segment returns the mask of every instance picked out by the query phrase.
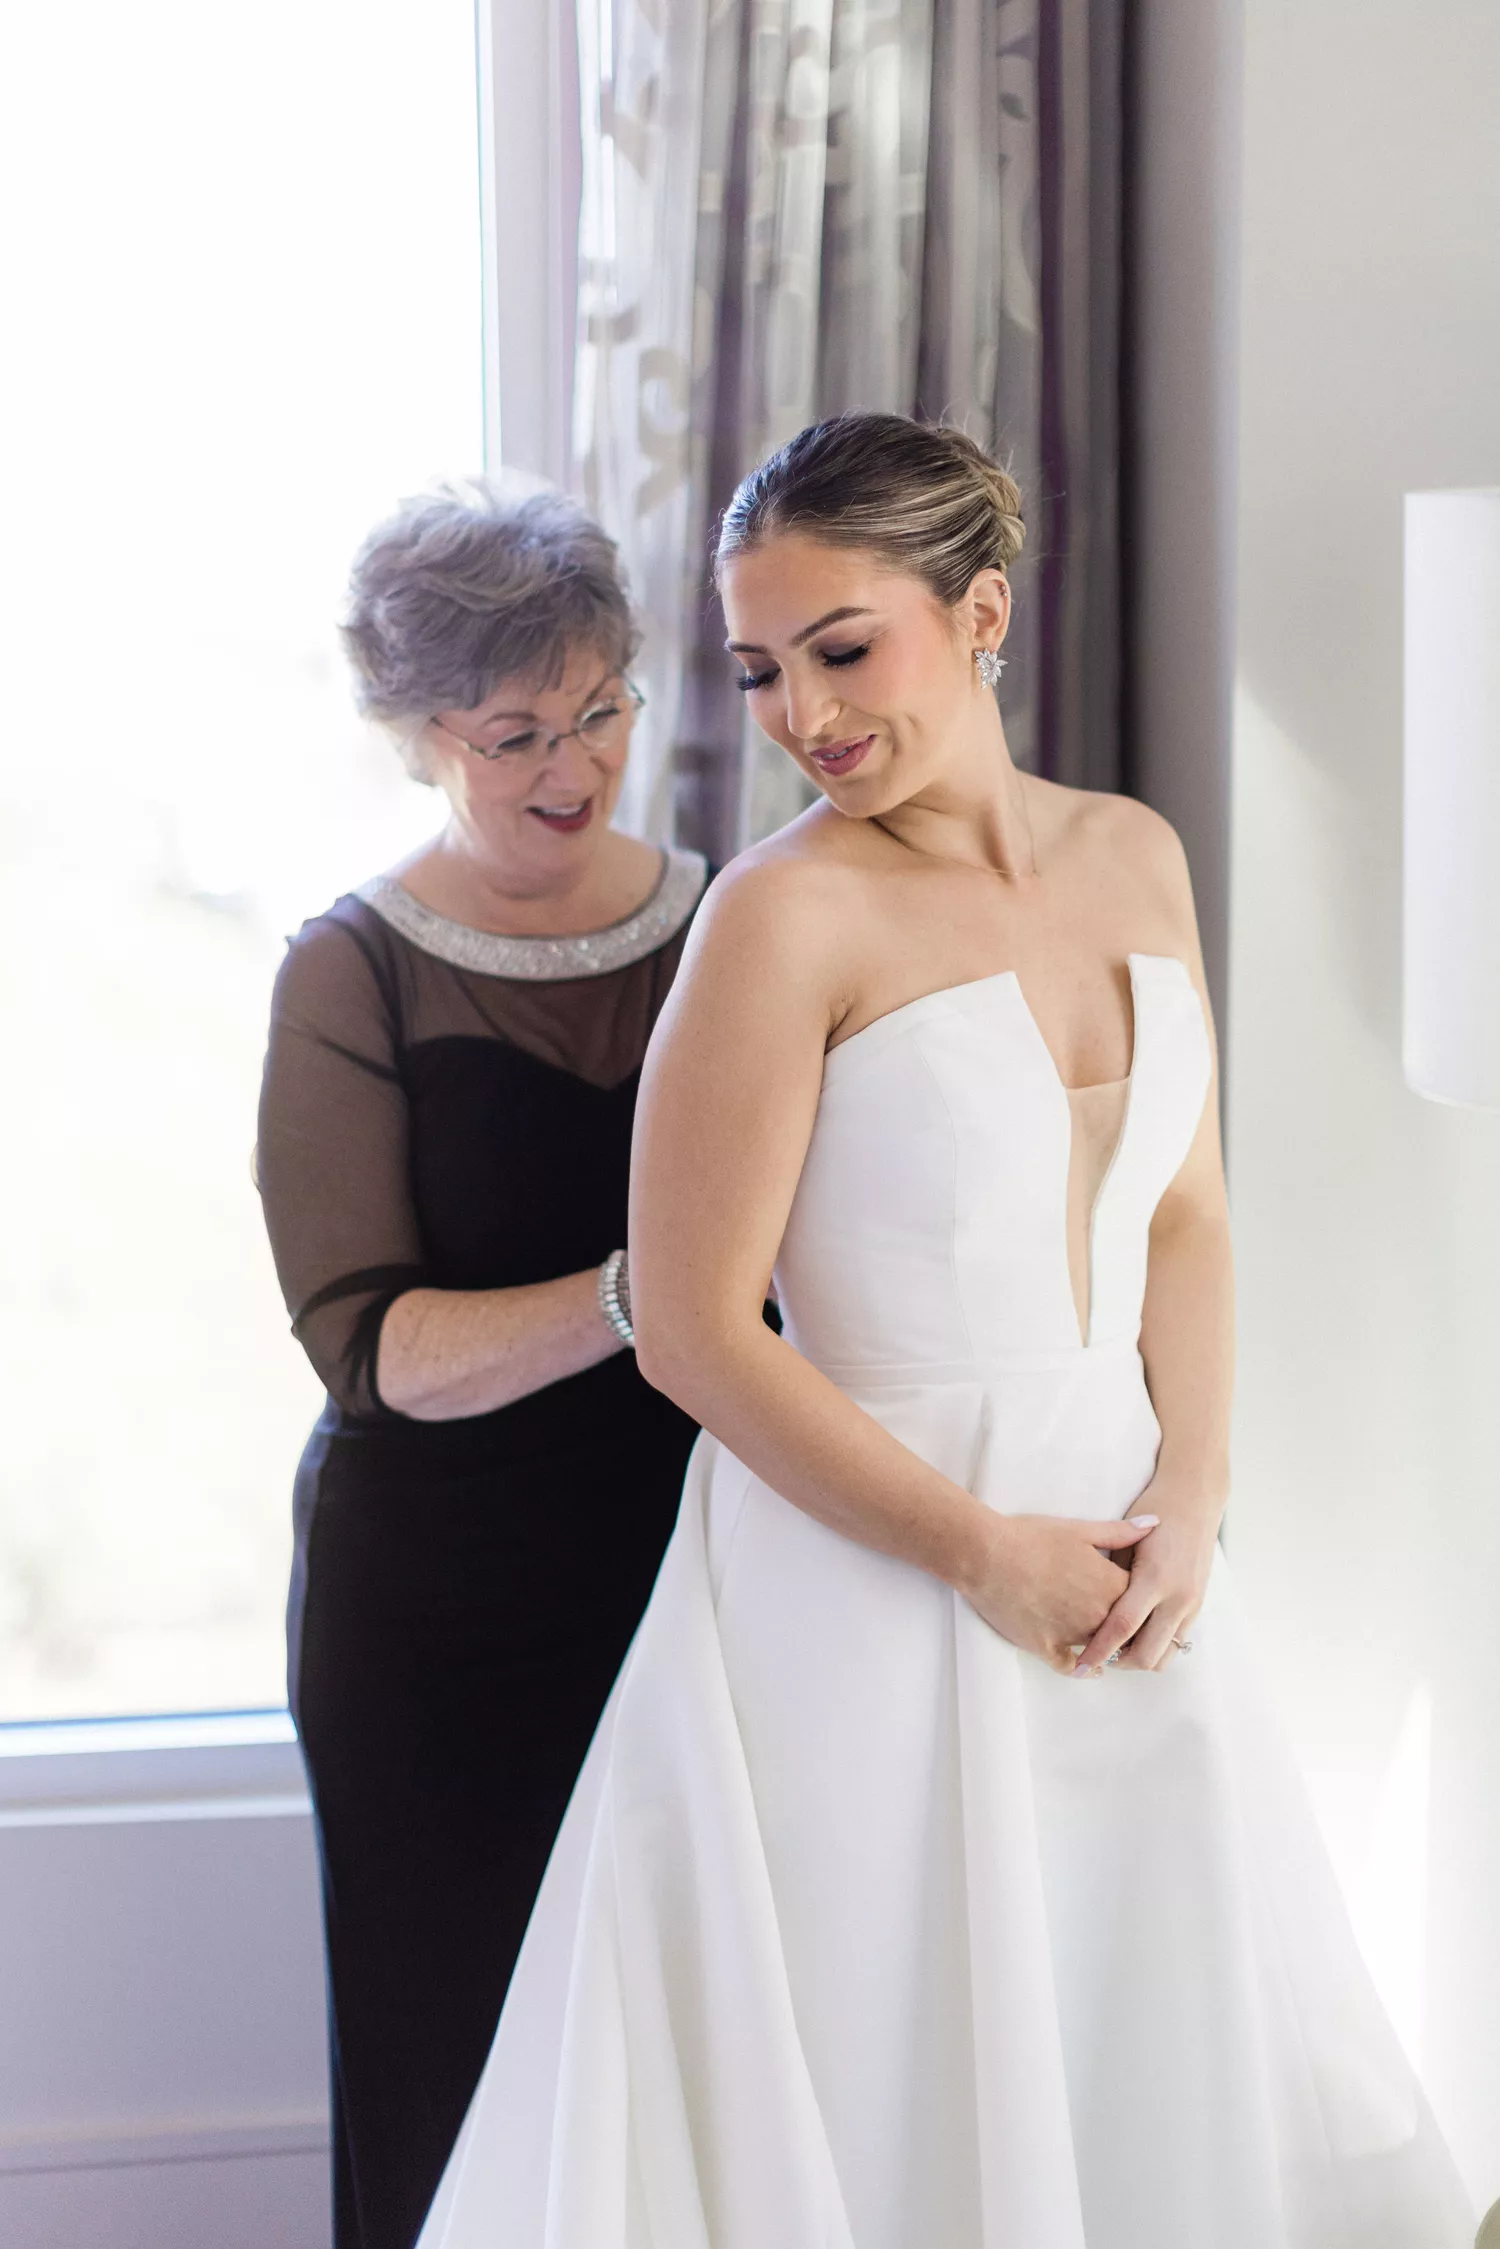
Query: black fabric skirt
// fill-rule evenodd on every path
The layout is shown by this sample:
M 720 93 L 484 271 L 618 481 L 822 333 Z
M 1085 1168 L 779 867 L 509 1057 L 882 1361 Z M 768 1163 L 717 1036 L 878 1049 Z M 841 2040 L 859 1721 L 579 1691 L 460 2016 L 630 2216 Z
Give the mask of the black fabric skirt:
M 614 1415 L 581 1419 L 576 1447 L 456 1473 L 450 1457 L 429 1480 L 413 1473 L 413 1425 L 405 1424 L 396 1456 L 327 1414 L 305 1451 L 296 1489 L 297 1553 L 289 1612 L 292 1702 L 309 1774 L 320 1847 L 329 1969 L 336 2249 L 411 2249 L 482 2069 L 542 1873 L 589 1742 L 647 1600 L 676 1514 L 694 1426 L 633 1374 L 628 1392 L 614 1379 Z

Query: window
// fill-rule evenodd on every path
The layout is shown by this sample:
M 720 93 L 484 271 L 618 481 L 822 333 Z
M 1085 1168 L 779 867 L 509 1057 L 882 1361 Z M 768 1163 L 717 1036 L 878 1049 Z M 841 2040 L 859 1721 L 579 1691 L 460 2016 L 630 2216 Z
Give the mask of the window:
M 349 560 L 362 534 L 401 494 L 480 465 L 483 410 L 474 28 L 469 0 L 274 0 L 233 12 L 172 0 L 83 1 L 11 12 L 4 40 L 0 159 L 9 231 L 0 596 L 10 642 L 0 760 L 0 982 L 7 1088 L 0 1110 L 0 1356 L 7 1396 L 0 1467 L 0 1719 L 279 1704 L 291 1475 L 320 1393 L 285 1325 L 249 1172 L 269 988 L 287 931 L 435 826 L 435 802 L 356 721 L 334 631 Z

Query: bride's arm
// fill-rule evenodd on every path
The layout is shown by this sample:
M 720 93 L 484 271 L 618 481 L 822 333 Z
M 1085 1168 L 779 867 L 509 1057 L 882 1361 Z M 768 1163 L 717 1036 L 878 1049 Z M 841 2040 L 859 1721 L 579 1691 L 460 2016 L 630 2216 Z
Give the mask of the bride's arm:
M 1139 1504 L 1160 1516 L 1160 1527 L 1136 1550 L 1128 1590 L 1083 1653 L 1081 1668 L 1097 1669 L 1119 1648 L 1121 1668 L 1154 1669 L 1171 1660 L 1203 1600 L 1229 1487 L 1229 1445 L 1234 1346 L 1232 1261 L 1219 1122 L 1217 1059 L 1191 1150 L 1153 1215 L 1140 1344 L 1151 1398 L 1162 1432 L 1156 1470 Z M 1212 1040 L 1212 1022 L 1185 859 L 1172 836 L 1168 868 L 1181 949 L 1200 996 Z
M 844 1009 L 839 990 L 842 918 L 822 869 L 772 860 L 733 869 L 706 901 L 647 1057 L 637 1114 L 629 1229 L 632 1305 L 640 1369 L 786 1499 L 848 1537 L 927 1571 L 957 1588 L 1005 1636 L 1056 1663 L 1095 1629 L 1125 1581 L 1097 1549 L 1130 1545 L 1145 1534 L 1136 1526 L 1000 1516 L 911 1452 L 763 1323 L 762 1306 L 815 1119 L 827 1036 Z

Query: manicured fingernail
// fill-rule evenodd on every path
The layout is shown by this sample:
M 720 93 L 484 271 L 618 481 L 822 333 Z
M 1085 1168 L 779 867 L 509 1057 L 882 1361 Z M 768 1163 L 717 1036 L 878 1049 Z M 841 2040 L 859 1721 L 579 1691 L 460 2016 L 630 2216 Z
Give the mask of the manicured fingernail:
M 1080 1661 L 1075 1667 L 1074 1673 L 1072 1675 L 1076 1678 L 1090 1676 L 1090 1667 Z
M 1149 1528 L 1155 1527 L 1159 1524 L 1160 1518 L 1153 1514 L 1137 1516 L 1130 1518 L 1130 1522 L 1136 1527 Z

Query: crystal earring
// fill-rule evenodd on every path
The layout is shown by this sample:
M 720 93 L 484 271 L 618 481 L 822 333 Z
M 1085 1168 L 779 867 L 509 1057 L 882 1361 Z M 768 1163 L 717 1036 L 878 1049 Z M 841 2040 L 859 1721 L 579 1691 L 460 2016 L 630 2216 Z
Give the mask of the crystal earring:
M 980 647 L 975 650 L 975 659 L 982 683 L 986 688 L 993 689 L 998 685 L 1007 661 L 998 651 Z

